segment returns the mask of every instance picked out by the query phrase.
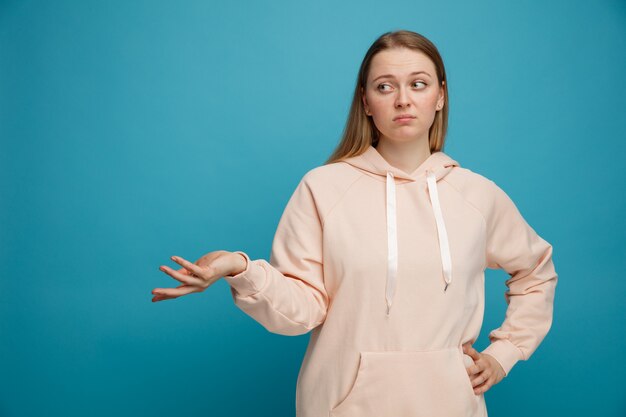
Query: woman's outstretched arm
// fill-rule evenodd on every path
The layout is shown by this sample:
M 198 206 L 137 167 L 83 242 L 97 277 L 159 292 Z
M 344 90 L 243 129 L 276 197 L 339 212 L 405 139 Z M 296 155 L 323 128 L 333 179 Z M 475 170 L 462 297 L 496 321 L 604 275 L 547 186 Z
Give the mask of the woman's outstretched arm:
M 279 222 L 274 238 L 269 262 L 262 259 L 251 260 L 244 251 L 231 252 L 220 250 L 209 252 L 193 263 L 179 256 L 171 258 L 181 266 L 177 271 L 161 264 L 160 269 L 182 284 L 175 288 L 155 288 L 152 292 L 154 302 L 177 298 L 184 295 L 203 291 L 222 277 L 229 283 L 235 304 L 271 332 L 286 335 L 298 335 L 306 333 L 322 323 L 325 319 L 329 301 L 324 284 L 322 257 L 322 225 L 305 175 L 290 198 Z
M 282 214 L 274 236 L 269 262 L 263 259 L 251 260 L 244 251 L 235 251 L 247 260 L 245 269 L 235 275 L 223 277 L 231 285 L 231 294 L 236 305 L 271 332 L 286 335 L 296 335 L 305 334 L 323 322 L 326 316 L 329 300 L 324 284 L 322 249 L 322 226 L 316 205 L 305 175 L 296 188 Z

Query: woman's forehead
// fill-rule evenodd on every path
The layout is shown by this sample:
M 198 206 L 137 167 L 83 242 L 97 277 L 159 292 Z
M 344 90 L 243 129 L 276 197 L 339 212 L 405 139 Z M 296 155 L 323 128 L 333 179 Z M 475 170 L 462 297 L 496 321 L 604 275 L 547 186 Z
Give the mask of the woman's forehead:
M 422 52 L 413 50 L 406 48 L 394 48 L 392 49 L 384 50 L 376 54 L 372 59 L 370 70 L 370 78 L 375 79 L 383 75 L 388 75 L 394 77 L 402 77 L 415 75 L 415 73 L 422 73 L 433 77 L 435 74 L 435 66 L 428 56 Z

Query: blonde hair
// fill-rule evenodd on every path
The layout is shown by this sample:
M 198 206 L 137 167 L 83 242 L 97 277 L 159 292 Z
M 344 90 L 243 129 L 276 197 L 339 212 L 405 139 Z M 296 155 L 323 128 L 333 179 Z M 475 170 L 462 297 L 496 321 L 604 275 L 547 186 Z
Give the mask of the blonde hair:
M 399 30 L 397 31 L 384 33 L 370 46 L 360 66 L 349 115 L 343 132 L 341 140 L 330 157 L 324 164 L 332 163 L 353 156 L 359 155 L 367 150 L 370 145 L 374 146 L 378 145 L 379 133 L 372 119 L 366 115 L 363 103 L 363 94 L 369 74 L 372 59 L 378 53 L 384 50 L 402 47 L 411 49 L 423 53 L 430 58 L 435 67 L 438 84 L 442 87 L 445 82 L 444 95 L 444 104 L 441 110 L 437 111 L 432 125 L 429 130 L 429 145 L 431 153 L 442 150 L 444 145 L 447 128 L 448 112 L 448 92 L 445 68 L 440 54 L 435 45 L 423 35 L 407 30 Z

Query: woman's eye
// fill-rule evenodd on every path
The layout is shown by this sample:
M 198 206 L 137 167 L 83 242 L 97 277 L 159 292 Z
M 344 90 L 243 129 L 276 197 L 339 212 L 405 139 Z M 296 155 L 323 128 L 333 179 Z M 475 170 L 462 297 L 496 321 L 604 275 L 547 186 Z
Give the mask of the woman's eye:
M 380 91 L 390 91 L 388 90 L 389 89 L 385 90 L 384 87 L 391 87 L 390 85 L 386 83 L 382 83 L 377 86 L 377 89 Z M 412 83 L 414 84 L 412 85 L 419 84 L 423 84 L 424 86 L 428 85 L 424 82 L 422 81 L 416 81 Z

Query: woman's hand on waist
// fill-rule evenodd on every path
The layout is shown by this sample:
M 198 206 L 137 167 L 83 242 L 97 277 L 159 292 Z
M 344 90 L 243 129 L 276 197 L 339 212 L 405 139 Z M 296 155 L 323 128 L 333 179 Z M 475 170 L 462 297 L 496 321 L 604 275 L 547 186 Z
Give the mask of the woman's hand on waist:
M 484 354 L 477 351 L 473 348 L 470 342 L 463 344 L 463 352 L 473 358 L 474 364 L 466 368 L 475 394 L 478 395 L 482 394 L 501 381 L 504 377 L 505 373 L 499 362 L 492 356 L 488 354 Z

